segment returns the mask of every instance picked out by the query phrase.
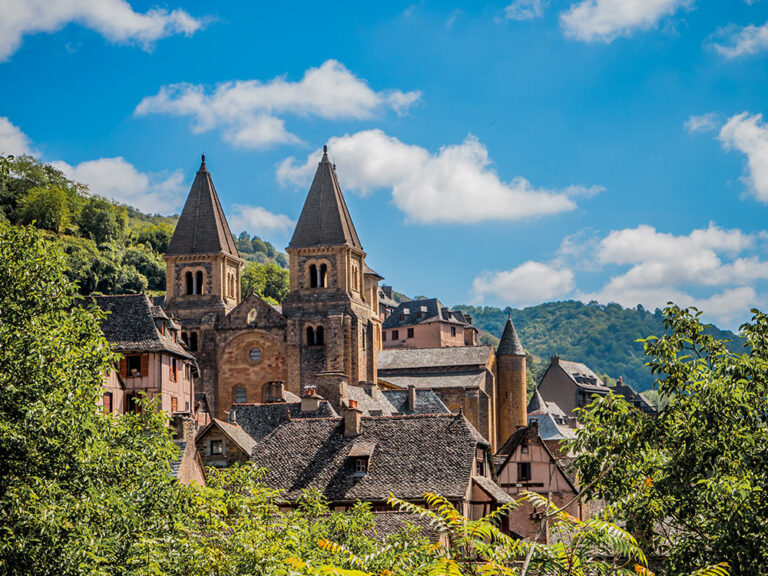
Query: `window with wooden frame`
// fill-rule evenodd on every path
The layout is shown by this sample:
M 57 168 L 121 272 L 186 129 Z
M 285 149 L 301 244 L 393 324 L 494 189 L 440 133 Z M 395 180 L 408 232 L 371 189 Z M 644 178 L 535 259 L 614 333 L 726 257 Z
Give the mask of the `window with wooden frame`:
M 223 455 L 224 449 L 223 440 L 210 440 L 210 455 Z
M 112 413 L 113 409 L 113 392 L 105 392 L 103 396 L 103 409 L 104 413 Z
M 169 374 L 170 380 L 176 382 L 177 380 L 178 373 L 177 364 L 177 359 L 175 358 L 171 358 L 170 363 L 170 367 Z
M 531 480 L 531 462 L 519 462 L 518 465 L 518 482 L 526 482 Z
M 139 377 L 143 376 L 142 371 L 142 355 L 130 355 L 126 357 L 126 365 L 127 377 Z
M 176 397 L 171 397 L 171 413 L 174 414 L 179 411 L 178 410 L 178 401 Z
M 399 331 L 397 330 L 393 330 L 392 333 L 392 340 L 394 341 L 398 339 L 399 339 Z
M 357 476 L 361 476 L 366 475 L 368 471 L 368 467 L 369 459 L 368 457 L 360 457 L 355 459 L 354 464 L 354 474 Z
M 407 331 L 407 338 L 414 338 L 415 329 L 413 328 L 408 328 Z
M 457 327 L 453 326 L 451 328 L 451 336 L 454 337 L 456 336 L 456 328 Z

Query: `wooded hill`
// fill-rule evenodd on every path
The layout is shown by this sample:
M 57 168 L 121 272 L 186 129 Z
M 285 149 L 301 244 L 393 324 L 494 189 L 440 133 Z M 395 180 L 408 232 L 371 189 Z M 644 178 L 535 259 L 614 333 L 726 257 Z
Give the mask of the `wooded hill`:
M 650 389 L 654 380 L 649 368 L 645 364 L 643 344 L 637 340 L 664 333 L 660 309 L 652 313 L 641 306 L 634 308 L 624 308 L 618 304 L 585 303 L 578 301 L 561 301 L 541 304 L 520 310 L 509 308 L 462 306 L 453 307 L 471 314 L 475 327 L 487 333 L 480 338 L 486 343 L 497 344 L 509 314 L 513 321 L 526 351 L 533 356 L 532 372 L 537 381 L 553 355 L 559 355 L 564 359 L 583 362 L 597 373 L 617 380 L 620 376 L 639 391 Z M 731 332 L 709 325 L 705 331 L 715 337 L 731 340 L 730 348 L 734 351 L 743 351 L 742 340 Z

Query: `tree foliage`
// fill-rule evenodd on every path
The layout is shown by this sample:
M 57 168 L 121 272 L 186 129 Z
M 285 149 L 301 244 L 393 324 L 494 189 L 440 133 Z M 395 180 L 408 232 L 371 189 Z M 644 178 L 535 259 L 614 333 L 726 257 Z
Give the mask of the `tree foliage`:
M 243 271 L 241 279 L 241 292 L 243 299 L 254 292 L 268 301 L 274 304 L 280 304 L 284 300 L 288 293 L 290 288 L 288 271 L 274 263 L 260 264 L 253 262 L 246 262 Z
M 672 575 L 701 564 L 724 560 L 733 567 L 733 574 L 768 574 L 768 513 L 768 432 L 766 426 L 766 399 L 768 395 L 768 317 L 759 312 L 740 331 L 748 346 L 739 353 L 729 350 L 727 343 L 706 333 L 698 311 L 671 306 L 663 311 L 665 335 L 647 339 L 644 344 L 650 367 L 657 379 L 655 387 L 667 406 L 655 419 L 631 408 L 623 399 L 612 395 L 597 400 L 579 416 L 584 425 L 570 447 L 577 455 L 575 462 L 583 483 L 594 485 L 589 494 L 616 504 L 617 517 L 655 551 L 665 556 L 664 570 Z

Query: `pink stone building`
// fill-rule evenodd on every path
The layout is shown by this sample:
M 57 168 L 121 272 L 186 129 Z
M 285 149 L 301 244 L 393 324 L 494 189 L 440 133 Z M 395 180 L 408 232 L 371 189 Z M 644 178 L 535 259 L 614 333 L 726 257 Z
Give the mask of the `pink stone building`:
M 471 323 L 471 317 L 459 311 L 453 311 L 446 307 L 436 298 L 402 302 L 384 320 L 382 326 L 382 344 L 384 348 L 426 348 L 472 346 L 477 345 L 477 330 Z

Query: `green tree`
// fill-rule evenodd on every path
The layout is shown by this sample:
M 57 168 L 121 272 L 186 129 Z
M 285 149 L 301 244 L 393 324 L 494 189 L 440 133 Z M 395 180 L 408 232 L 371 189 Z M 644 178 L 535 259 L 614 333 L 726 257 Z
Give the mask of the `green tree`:
M 66 192 L 58 187 L 36 187 L 31 189 L 18 205 L 19 221 L 24 224 L 30 224 L 34 223 L 37 227 L 56 232 L 60 232 L 69 224 L 71 216 L 70 201 Z
M 246 262 L 241 279 L 241 291 L 243 298 L 253 293 L 257 294 L 268 300 L 278 303 L 282 303 L 289 291 L 289 272 L 274 263 L 261 264 L 253 262 Z
M 665 556 L 664 571 L 672 575 L 690 569 L 694 566 L 724 560 L 732 566 L 734 575 L 768 574 L 768 458 L 768 435 L 766 411 L 768 392 L 768 318 L 758 311 L 740 330 L 748 345 L 742 353 L 730 352 L 727 342 L 708 335 L 699 319 L 699 311 L 671 306 L 662 312 L 666 335 L 644 341 L 651 369 L 657 378 L 656 389 L 668 404 L 655 419 L 630 407 L 623 399 L 612 395 L 596 400 L 579 416 L 584 425 L 570 447 L 577 455 L 575 463 L 583 483 L 591 486 L 590 496 L 616 503 L 617 514 L 627 527 Z
M 157 254 L 164 254 L 168 249 L 172 235 L 174 230 L 174 226 L 165 222 L 161 222 L 156 224 L 145 224 L 140 227 L 136 235 L 136 243 L 143 244 L 150 246 Z
M 78 220 L 78 228 L 82 236 L 94 240 L 97 244 L 120 239 L 125 232 L 127 217 L 125 208 L 116 205 L 100 198 L 90 198 L 85 203 L 80 212 Z
M 165 290 L 166 272 L 166 268 L 163 259 L 150 248 L 143 245 L 139 245 L 126 248 L 122 260 L 123 265 L 131 267 L 135 270 L 147 280 L 147 288 L 150 290 Z
M 65 277 L 65 258 L 59 247 L 31 227 L 17 227 L 0 222 L 0 293 L 0 519 L 0 573 L 12 575 L 158 574 L 170 556 L 166 546 L 180 520 L 182 494 L 169 473 L 169 463 L 179 453 L 171 440 L 163 413 L 148 409 L 142 414 L 113 418 L 100 412 L 97 403 L 102 392 L 103 375 L 117 360 L 99 329 L 100 309 L 79 303 L 74 285 Z

